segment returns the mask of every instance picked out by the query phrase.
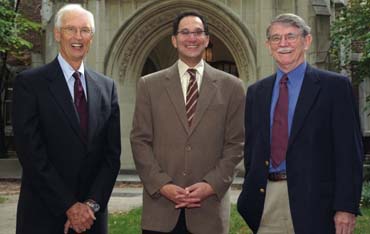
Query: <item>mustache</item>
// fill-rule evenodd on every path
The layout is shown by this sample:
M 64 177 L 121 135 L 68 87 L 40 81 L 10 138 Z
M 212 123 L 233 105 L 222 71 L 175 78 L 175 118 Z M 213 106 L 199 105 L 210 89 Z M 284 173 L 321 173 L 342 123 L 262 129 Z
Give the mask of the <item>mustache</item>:
M 287 53 L 292 51 L 294 49 L 290 47 L 285 47 L 283 48 L 278 48 L 277 52 L 280 53 Z

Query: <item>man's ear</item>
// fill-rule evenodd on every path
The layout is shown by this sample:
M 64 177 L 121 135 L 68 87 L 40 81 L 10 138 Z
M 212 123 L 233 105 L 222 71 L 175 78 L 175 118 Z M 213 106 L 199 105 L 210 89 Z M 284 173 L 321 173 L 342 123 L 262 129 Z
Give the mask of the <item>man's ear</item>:
M 207 48 L 209 44 L 210 38 L 210 36 L 208 35 L 206 35 L 206 43 L 205 47 Z
M 270 55 L 272 54 L 271 47 L 271 46 L 268 40 L 266 40 L 265 43 L 265 45 L 268 50 Z
M 172 35 L 171 40 L 173 47 L 177 49 L 177 40 L 176 36 Z
M 61 33 L 60 32 L 55 26 L 54 29 L 54 37 L 55 41 L 60 42 Z
M 309 34 L 304 38 L 304 48 L 306 52 L 308 49 L 309 49 L 312 42 L 312 36 L 313 35 Z

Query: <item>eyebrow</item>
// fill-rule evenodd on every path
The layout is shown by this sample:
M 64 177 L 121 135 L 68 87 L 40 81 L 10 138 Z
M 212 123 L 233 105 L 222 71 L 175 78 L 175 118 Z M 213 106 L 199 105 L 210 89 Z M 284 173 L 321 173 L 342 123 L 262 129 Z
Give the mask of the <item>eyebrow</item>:
M 190 32 L 190 29 L 186 27 L 184 28 L 179 28 L 179 30 L 189 30 Z M 198 27 L 193 30 L 204 30 L 204 28 L 200 27 Z

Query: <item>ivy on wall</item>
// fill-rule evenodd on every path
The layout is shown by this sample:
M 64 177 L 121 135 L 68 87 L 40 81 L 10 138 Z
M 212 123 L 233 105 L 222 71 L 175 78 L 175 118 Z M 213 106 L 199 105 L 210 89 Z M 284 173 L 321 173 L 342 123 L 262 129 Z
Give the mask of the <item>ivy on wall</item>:
M 333 23 L 331 30 L 331 39 L 332 43 L 331 48 L 331 64 L 334 65 L 334 69 L 339 72 L 344 70 L 351 75 L 353 81 L 358 83 L 364 80 L 370 78 L 370 0 L 348 0 L 348 5 L 340 10 L 339 15 Z

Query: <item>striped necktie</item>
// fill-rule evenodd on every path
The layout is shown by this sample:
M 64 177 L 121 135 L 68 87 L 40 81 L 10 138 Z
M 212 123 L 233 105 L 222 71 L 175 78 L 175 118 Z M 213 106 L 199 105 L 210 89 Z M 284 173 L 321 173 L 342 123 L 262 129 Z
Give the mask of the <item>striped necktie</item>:
M 189 84 L 187 89 L 186 100 L 186 113 L 189 126 L 191 126 L 191 124 L 195 114 L 196 107 L 199 94 L 198 93 L 198 87 L 196 79 L 196 70 L 194 69 L 188 69 L 187 72 L 189 73 L 190 77 Z

